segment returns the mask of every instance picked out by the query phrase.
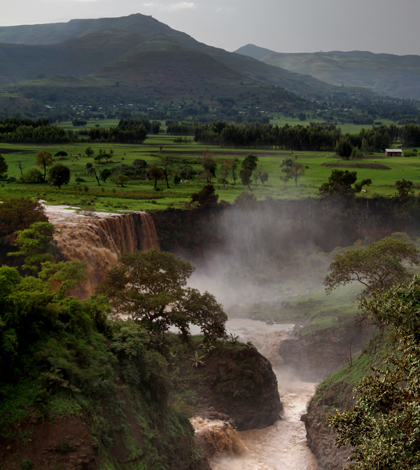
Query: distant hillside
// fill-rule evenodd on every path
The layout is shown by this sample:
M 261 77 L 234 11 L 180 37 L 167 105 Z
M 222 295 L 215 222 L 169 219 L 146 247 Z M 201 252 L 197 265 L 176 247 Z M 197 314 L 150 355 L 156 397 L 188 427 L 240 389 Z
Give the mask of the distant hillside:
M 356 51 L 350 52 L 335 52 L 301 53 L 291 54 L 285 53 L 275 53 L 262 58 L 263 62 L 294 72 L 302 74 L 308 74 L 327 83 L 355 87 L 363 87 L 379 94 L 408 99 L 420 99 L 420 56 L 415 55 L 403 56 Z
M 43 104 L 51 104 L 55 102 L 73 102 L 79 99 L 111 100 L 120 99 L 139 102 L 142 96 L 152 99 L 167 101 L 182 99 L 203 101 L 209 104 L 216 104 L 227 97 L 235 100 L 243 106 L 257 106 L 277 111 L 310 109 L 312 104 L 304 98 L 321 99 L 327 95 L 349 102 L 355 93 L 360 97 L 373 97 L 372 93 L 361 89 L 345 89 L 332 86 L 308 75 L 302 75 L 273 66 L 247 56 L 230 52 L 203 44 L 184 33 L 174 30 L 149 16 L 137 14 L 125 17 L 90 20 L 73 20 L 67 23 L 25 26 L 0 27 L 0 93 L 34 99 Z
M 242 47 L 235 51 L 234 50 L 235 53 L 251 57 L 255 59 L 259 60 L 267 56 L 272 54 L 276 54 L 276 52 L 265 48 L 262 48 L 252 44 L 248 44 L 248 45 Z

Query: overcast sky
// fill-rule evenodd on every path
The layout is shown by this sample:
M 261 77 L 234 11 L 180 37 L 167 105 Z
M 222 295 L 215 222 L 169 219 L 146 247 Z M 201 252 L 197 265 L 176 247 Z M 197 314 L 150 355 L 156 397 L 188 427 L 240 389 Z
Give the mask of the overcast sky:
M 173 28 L 185 32 L 201 42 L 231 51 L 250 43 L 279 52 L 306 52 L 340 50 L 344 51 L 359 50 L 397 54 L 401 55 L 412 54 L 420 55 L 420 0 L 184 0 L 0 0 L 0 26 L 27 24 L 64 22 L 77 18 L 119 17 L 135 13 L 150 15 Z

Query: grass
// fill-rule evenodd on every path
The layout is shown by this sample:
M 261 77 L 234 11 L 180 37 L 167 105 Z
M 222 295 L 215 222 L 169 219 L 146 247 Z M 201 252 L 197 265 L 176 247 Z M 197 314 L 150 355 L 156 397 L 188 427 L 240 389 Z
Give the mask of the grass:
M 399 179 L 410 179 L 420 190 L 420 157 L 405 158 L 401 157 L 385 157 L 381 154 L 370 155 L 369 159 L 345 162 L 335 156 L 333 152 L 294 152 L 279 150 L 235 149 L 204 145 L 193 142 L 185 144 L 173 142 L 174 137 L 165 135 L 149 136 L 142 145 L 114 144 L 92 144 L 88 142 L 73 143 L 61 145 L 46 145 L 0 144 L 0 150 L 9 165 L 8 176 L 20 177 L 19 161 L 24 172 L 35 165 L 35 157 L 38 151 L 45 149 L 53 153 L 62 150 L 68 152 L 68 157 L 57 158 L 57 162 L 67 165 L 71 170 L 72 175 L 70 183 L 60 191 L 45 185 L 0 184 L 0 196 L 26 194 L 36 197 L 40 195 L 51 204 L 73 204 L 78 201 L 77 192 L 80 186 L 88 188 L 88 195 L 96 197 L 95 211 L 108 211 L 123 198 L 126 207 L 117 207 L 115 211 L 134 210 L 155 210 L 169 207 L 184 208 L 192 193 L 200 190 L 204 184 L 203 179 L 196 179 L 176 185 L 170 181 L 171 188 L 167 190 L 165 182 L 161 181 L 158 185 L 159 191 L 153 191 L 153 181 L 129 181 L 123 189 L 110 182 L 104 183 L 99 187 L 95 179 L 86 174 L 86 163 L 93 163 L 96 169 L 111 168 L 118 164 L 130 164 L 136 159 L 145 159 L 149 164 L 158 163 L 161 157 L 175 157 L 180 164 L 189 164 L 198 171 L 203 170 L 199 162 L 203 151 L 210 151 L 220 167 L 224 159 L 238 158 L 242 161 L 250 152 L 258 155 L 260 163 L 270 175 L 266 186 L 252 184 L 253 192 L 259 200 L 269 197 L 276 199 L 297 199 L 319 196 L 319 185 L 327 180 L 333 168 L 325 164 L 341 165 L 340 168 L 357 171 L 358 179 L 371 178 L 373 182 L 365 196 L 369 197 L 373 194 L 388 195 L 395 195 L 395 181 Z M 289 181 L 286 190 L 280 178 L 281 172 L 280 163 L 289 156 L 295 157 L 307 167 L 304 175 L 298 181 L 298 187 L 294 186 L 294 181 Z M 230 182 L 225 190 L 223 185 L 218 184 L 216 177 L 215 186 L 220 200 L 231 202 L 242 192 L 247 189 L 238 180 L 235 185 Z M 113 161 L 119 163 L 100 165 L 90 158 L 84 156 L 84 150 L 89 146 L 93 147 L 96 155 L 101 148 L 106 150 L 111 147 L 114 152 Z M 359 163 L 369 164 L 374 163 L 385 165 L 391 170 L 350 167 Z M 74 180 L 79 177 L 86 181 L 78 184 Z M 131 201 L 127 193 L 137 193 Z

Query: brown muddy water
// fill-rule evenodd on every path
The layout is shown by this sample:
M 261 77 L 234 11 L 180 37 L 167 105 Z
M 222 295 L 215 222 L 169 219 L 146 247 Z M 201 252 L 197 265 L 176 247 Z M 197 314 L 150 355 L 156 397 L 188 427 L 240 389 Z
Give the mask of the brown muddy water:
M 212 459 L 211 466 L 212 470 L 316 470 L 318 461 L 307 446 L 305 424 L 299 419 L 306 411 L 307 405 L 315 390 L 317 384 L 302 382 L 295 379 L 282 371 L 282 360 L 277 353 L 279 342 L 283 340 L 293 325 L 289 324 L 278 324 L 268 325 L 262 322 L 244 319 L 233 319 L 228 321 L 227 326 L 228 332 L 236 336 L 243 342 L 252 342 L 271 362 L 278 378 L 280 395 L 284 408 L 281 419 L 269 428 L 239 432 L 236 434 L 242 443 L 245 450 L 235 455 L 222 455 Z

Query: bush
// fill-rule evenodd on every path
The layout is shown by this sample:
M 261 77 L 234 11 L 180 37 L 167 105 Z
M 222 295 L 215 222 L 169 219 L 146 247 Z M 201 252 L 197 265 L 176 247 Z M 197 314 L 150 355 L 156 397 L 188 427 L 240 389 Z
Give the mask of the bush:
M 68 156 L 67 152 L 63 151 L 59 151 L 53 156 L 58 157 L 63 157 Z
M 36 168 L 32 168 L 28 170 L 21 176 L 21 182 L 25 184 L 38 184 L 43 182 L 43 176 L 41 172 L 41 171 Z

